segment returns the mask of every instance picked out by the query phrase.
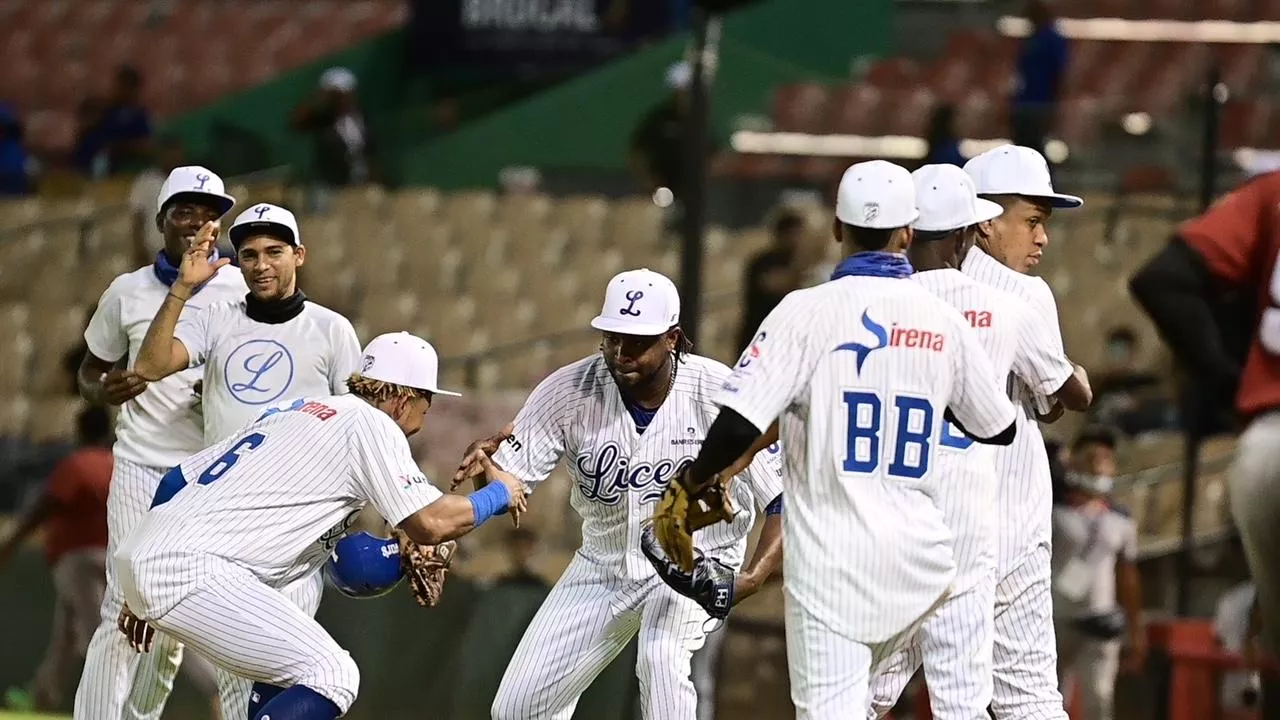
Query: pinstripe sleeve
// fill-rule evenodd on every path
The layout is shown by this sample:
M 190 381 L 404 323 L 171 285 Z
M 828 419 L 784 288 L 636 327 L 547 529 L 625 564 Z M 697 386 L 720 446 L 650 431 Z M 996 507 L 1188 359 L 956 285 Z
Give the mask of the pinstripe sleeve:
M 949 406 L 966 430 L 981 438 L 994 437 L 1014 423 L 1016 416 L 1016 410 L 997 381 L 995 369 L 975 333 L 967 324 L 957 321 L 954 325 L 961 343 Z
M 763 433 L 800 394 L 806 388 L 816 362 L 817 351 L 810 347 L 809 336 L 817 315 L 816 309 L 806 302 L 802 291 L 787 295 L 764 320 L 750 345 L 746 348 L 730 376 L 716 396 L 716 403 L 739 413 Z
M 1022 318 L 1012 370 L 1030 390 L 1039 395 L 1049 396 L 1058 391 L 1074 372 L 1074 368 L 1064 351 L 1055 301 L 1049 288 L 1043 282 L 1030 286 L 1036 288 L 1036 292 L 1030 294 L 1036 301 L 1022 307 Z
M 565 419 L 569 407 L 577 393 L 576 374 L 569 372 L 570 368 L 562 368 L 546 378 L 533 390 L 515 417 L 513 436 L 505 441 L 493 457 L 496 464 L 531 487 L 545 480 L 556 467 L 565 451 Z
M 356 481 L 364 496 L 390 525 L 397 525 L 410 515 L 429 505 L 442 496 L 442 492 L 428 480 L 416 464 L 405 436 L 389 418 L 379 418 L 369 413 L 361 413 L 353 419 L 353 449 Z
M 759 453 L 743 473 L 748 484 L 752 490 L 757 506 L 762 511 L 783 492 L 783 473 L 782 456 L 780 443 L 775 443 Z

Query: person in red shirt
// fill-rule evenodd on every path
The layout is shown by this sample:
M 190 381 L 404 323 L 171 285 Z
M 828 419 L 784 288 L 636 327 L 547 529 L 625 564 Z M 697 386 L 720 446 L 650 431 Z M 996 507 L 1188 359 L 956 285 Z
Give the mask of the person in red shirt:
M 1176 356 L 1185 364 L 1203 402 L 1234 389 L 1236 411 L 1246 427 L 1239 439 L 1236 457 L 1228 477 L 1231 508 L 1259 594 L 1259 602 L 1272 648 L 1280 648 L 1280 173 L 1270 173 L 1253 178 L 1223 198 L 1203 214 L 1181 225 L 1169 246 L 1150 260 L 1130 281 L 1131 292 L 1157 325 Z M 1233 339 L 1247 338 L 1247 352 L 1233 345 Z M 1191 417 L 1192 422 L 1204 422 L 1203 417 Z M 1243 333 L 1239 324 L 1248 321 Z M 1211 403 L 1200 410 L 1213 410 Z
M 76 420 L 79 447 L 57 465 L 42 491 L 21 515 L 11 533 L 0 545 L 0 566 L 5 564 L 24 540 L 37 530 L 43 528 L 46 558 L 51 569 L 57 597 L 50 643 L 32 684 L 35 708 L 52 710 L 59 707 L 66 674 L 75 658 L 84 656 L 90 639 L 97 625 L 106 582 L 107 513 L 106 503 L 113 466 L 111 421 L 105 407 L 86 407 Z

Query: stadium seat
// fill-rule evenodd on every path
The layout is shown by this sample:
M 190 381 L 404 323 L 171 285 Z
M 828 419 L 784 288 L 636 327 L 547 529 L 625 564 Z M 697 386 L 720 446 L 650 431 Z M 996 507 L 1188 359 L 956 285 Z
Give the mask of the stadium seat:
M 828 88 L 819 83 L 803 83 L 781 86 L 775 91 L 774 108 L 775 131 L 811 133 L 821 131 L 822 125 L 828 102 Z

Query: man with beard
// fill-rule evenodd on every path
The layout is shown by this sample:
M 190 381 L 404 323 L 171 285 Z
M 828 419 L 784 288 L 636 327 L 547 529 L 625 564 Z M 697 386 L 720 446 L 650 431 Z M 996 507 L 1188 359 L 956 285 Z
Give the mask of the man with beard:
M 657 543 L 644 529 L 669 479 L 694 456 L 718 410 L 712 399 L 731 372 L 725 365 L 690 353 L 691 345 L 680 328 L 680 298 L 672 280 L 647 268 L 620 273 L 610 281 L 601 313 L 591 322 L 602 334 L 600 352 L 557 370 L 536 387 L 516 417 L 512 432 L 472 446 L 453 483 L 481 474 L 480 456 L 492 451 L 493 463 L 532 487 L 545 480 L 564 457 L 574 482 L 570 502 L 583 520 L 583 546 L 540 608 L 509 664 L 492 707 L 494 719 L 544 720 L 570 716 L 581 694 L 638 633 L 640 637 L 637 667 L 644 718 L 695 720 L 698 699 L 691 677 L 691 655 L 704 644 L 711 613 L 722 619 L 734 603 L 754 593 L 781 563 L 781 469 L 776 452 L 762 453 L 732 485 L 732 506 L 741 509 L 732 522 L 700 533 L 698 548 L 730 577 L 716 603 L 692 600 L 663 583 L 650 556 Z M 755 555 L 741 572 L 748 537 L 760 508 L 768 515 Z
M 156 381 L 190 368 L 203 367 L 204 444 L 218 443 L 259 417 L 271 407 L 301 397 L 321 397 L 346 393 L 346 380 L 359 368 L 360 346 L 352 323 L 340 314 L 310 301 L 297 286 L 296 270 L 304 263 L 306 253 L 293 213 L 276 205 L 258 204 L 239 214 L 228 233 L 250 292 L 239 299 L 207 306 L 179 322 L 183 309 L 197 290 L 231 261 L 208 256 L 220 230 L 217 222 L 206 222 L 184 256 L 177 277 L 151 323 L 132 370 L 146 381 Z M 225 717 L 247 717 L 251 683 L 219 670 Z M 306 575 L 282 591 L 306 612 L 314 616 L 324 586 L 321 574 Z M 323 535 L 326 542 L 337 542 L 347 526 Z

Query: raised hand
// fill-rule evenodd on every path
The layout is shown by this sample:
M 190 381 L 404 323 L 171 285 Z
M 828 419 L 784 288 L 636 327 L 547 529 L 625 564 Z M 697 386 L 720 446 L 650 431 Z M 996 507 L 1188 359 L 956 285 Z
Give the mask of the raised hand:
M 455 490 L 464 482 L 469 479 L 474 479 L 477 491 L 485 484 L 485 473 L 480 461 L 480 455 L 488 457 L 496 453 L 501 443 L 512 437 L 514 430 L 514 422 L 509 422 L 503 429 L 496 434 L 485 439 L 476 441 L 470 444 L 465 451 L 463 459 L 453 477 L 450 489 Z
M 220 231 L 220 222 L 215 220 L 204 224 L 183 256 L 179 272 L 178 282 L 190 289 L 194 289 L 212 278 L 220 268 L 230 263 L 230 259 L 224 257 L 212 262 L 210 258 Z
M 478 457 L 478 462 L 486 479 L 490 482 L 500 482 L 506 485 L 510 495 L 509 510 L 513 520 L 515 527 L 519 527 L 520 515 L 527 510 L 527 502 L 526 489 L 524 483 L 497 467 L 487 455 L 482 453 Z

